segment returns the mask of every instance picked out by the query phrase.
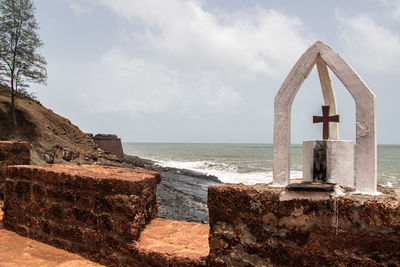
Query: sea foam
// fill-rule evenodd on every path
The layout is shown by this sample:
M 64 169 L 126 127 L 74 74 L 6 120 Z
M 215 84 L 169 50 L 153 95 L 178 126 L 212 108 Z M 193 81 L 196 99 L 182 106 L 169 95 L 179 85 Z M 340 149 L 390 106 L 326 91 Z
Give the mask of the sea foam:
M 245 172 L 240 172 L 238 166 L 231 164 L 213 162 L 205 161 L 156 161 L 160 166 L 167 167 L 172 167 L 176 168 L 185 169 L 201 172 L 207 175 L 212 175 L 218 177 L 219 180 L 224 183 L 233 183 L 237 184 L 242 183 L 248 185 L 259 183 L 268 183 L 272 182 L 272 170 L 265 171 Z M 302 171 L 291 171 L 291 178 L 298 178 L 302 177 Z

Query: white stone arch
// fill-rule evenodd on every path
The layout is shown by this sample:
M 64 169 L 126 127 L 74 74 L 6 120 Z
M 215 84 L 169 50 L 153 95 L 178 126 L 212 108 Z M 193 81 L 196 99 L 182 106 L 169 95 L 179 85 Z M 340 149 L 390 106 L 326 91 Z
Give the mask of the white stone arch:
M 300 87 L 311 71 L 315 64 L 317 64 L 325 104 L 332 107 L 332 113 L 336 113 L 336 103 L 334 93 L 330 81 L 327 67 L 329 67 L 350 93 L 355 100 L 356 110 L 356 192 L 371 194 L 375 194 L 377 185 L 377 157 L 376 134 L 376 109 L 375 96 L 359 76 L 332 48 L 317 40 L 300 58 L 294 66 L 279 90 L 275 98 L 274 105 L 274 142 L 273 165 L 273 185 L 278 186 L 286 186 L 289 182 L 290 176 L 291 110 L 293 101 Z M 333 139 L 338 139 L 339 135 L 337 128 L 332 127 L 330 133 Z

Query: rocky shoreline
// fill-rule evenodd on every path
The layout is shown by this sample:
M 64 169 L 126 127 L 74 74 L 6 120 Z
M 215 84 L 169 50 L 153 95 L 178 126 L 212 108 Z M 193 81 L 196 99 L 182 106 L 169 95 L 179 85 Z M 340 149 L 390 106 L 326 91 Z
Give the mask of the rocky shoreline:
M 161 182 L 157 187 L 157 196 L 159 208 L 158 215 L 159 217 L 169 219 L 203 223 L 208 225 L 209 221 L 207 202 L 208 186 L 222 184 L 217 177 L 185 169 L 181 169 L 169 167 L 163 167 L 156 164 L 156 162 L 150 160 L 142 159 L 136 156 L 124 155 L 123 164 L 155 171 L 161 173 Z

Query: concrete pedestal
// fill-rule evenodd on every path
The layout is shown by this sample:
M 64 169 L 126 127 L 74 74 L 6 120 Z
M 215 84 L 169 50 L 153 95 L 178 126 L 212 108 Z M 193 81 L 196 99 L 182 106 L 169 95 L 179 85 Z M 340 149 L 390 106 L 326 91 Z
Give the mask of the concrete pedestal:
M 303 182 L 314 182 L 335 183 L 343 186 L 354 187 L 354 148 L 353 141 L 349 140 L 316 140 L 312 141 L 303 141 Z

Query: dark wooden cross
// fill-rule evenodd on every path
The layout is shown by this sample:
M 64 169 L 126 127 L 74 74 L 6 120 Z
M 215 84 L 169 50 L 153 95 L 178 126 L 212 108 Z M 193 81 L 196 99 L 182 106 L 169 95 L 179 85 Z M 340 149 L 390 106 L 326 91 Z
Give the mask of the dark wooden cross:
M 323 123 L 323 138 L 324 140 L 328 140 L 329 138 L 329 122 L 339 122 L 339 115 L 337 115 L 329 116 L 330 106 L 322 106 L 322 116 L 313 116 L 313 123 Z

